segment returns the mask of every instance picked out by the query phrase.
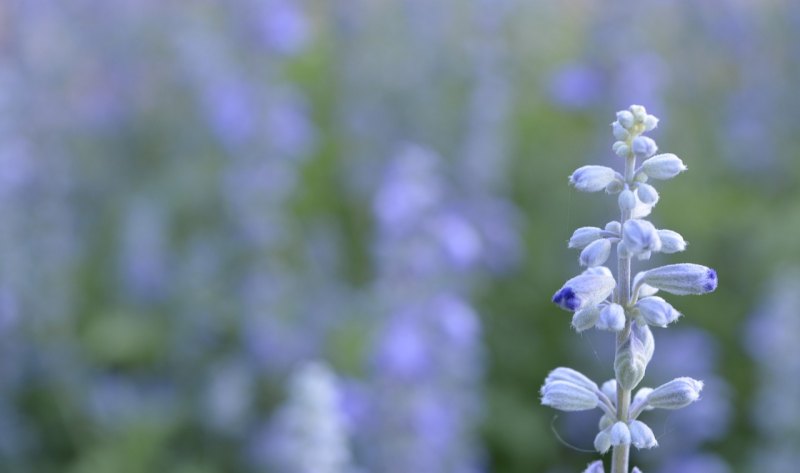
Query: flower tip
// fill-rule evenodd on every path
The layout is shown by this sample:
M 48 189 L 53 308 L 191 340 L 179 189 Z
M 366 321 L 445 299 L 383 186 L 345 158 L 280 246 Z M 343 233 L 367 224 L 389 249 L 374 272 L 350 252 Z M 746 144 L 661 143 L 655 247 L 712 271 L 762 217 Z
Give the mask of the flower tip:
M 572 289 L 568 287 L 564 287 L 555 293 L 552 299 L 552 301 L 561 307 L 567 310 L 573 311 L 577 309 L 579 305 L 579 301 L 575 293 Z

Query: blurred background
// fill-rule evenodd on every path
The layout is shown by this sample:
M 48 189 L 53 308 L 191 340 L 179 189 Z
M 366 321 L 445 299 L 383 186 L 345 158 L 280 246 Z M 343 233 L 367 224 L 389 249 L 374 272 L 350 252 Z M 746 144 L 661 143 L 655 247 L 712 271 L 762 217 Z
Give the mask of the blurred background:
M 721 286 L 712 296 L 671 299 L 685 317 L 668 329 L 655 330 L 657 352 L 643 384 L 653 386 L 685 374 L 707 381 L 702 401 L 680 412 L 645 414 L 662 447 L 633 454 L 632 464 L 659 473 L 789 472 L 800 462 L 800 242 L 800 133 L 800 3 L 791 1 L 407 0 L 70 1 L 8 0 L 0 3 L 0 471 L 79 473 L 470 473 L 577 472 L 598 456 L 590 451 L 600 413 L 562 414 L 539 405 L 538 390 L 549 369 L 572 366 L 601 381 L 612 377 L 613 337 L 606 333 L 575 334 L 549 297 L 578 270 L 577 253 L 565 247 L 574 227 L 603 224 L 616 217 L 614 199 L 571 191 L 565 177 L 587 163 L 618 166 L 609 125 L 616 111 L 638 102 L 662 120 L 653 135 L 662 150 L 680 155 L 691 171 L 659 187 L 662 199 L 652 216 L 656 226 L 680 231 L 690 243 L 687 253 L 654 257 L 650 265 L 687 261 L 715 267 Z

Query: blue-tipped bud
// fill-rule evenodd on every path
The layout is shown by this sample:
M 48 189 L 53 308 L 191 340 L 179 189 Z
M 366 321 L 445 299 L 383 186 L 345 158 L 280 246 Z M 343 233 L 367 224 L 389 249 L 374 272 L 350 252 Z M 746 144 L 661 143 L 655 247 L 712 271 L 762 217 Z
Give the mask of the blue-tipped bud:
M 640 183 L 637 187 L 637 195 L 640 201 L 645 204 L 651 206 L 655 205 L 659 199 L 659 195 L 656 189 L 652 186 L 648 184 L 644 183 Z
M 654 348 L 652 335 L 647 327 L 640 327 L 636 324 L 631 325 L 631 333 L 627 340 L 619 346 L 616 354 L 614 367 L 617 381 L 620 386 L 627 390 L 633 390 L 641 381 L 645 374 L 647 365 L 651 359 Z
M 647 324 L 660 327 L 665 327 L 679 318 L 681 314 L 662 298 L 657 296 L 650 296 L 639 300 L 635 306 L 636 314 Z
M 611 242 L 607 239 L 603 238 L 595 241 L 588 245 L 581 253 L 579 258 L 579 262 L 581 266 L 594 267 L 604 264 L 609 258 L 611 250 Z
M 608 297 L 613 291 L 616 286 L 616 282 L 608 269 L 604 267 L 597 267 L 586 270 L 582 274 L 567 281 L 561 289 L 554 294 L 552 301 L 564 309 L 571 311 L 575 311 L 597 305 Z
M 678 233 L 671 230 L 662 229 L 664 230 L 658 230 L 658 234 L 662 244 L 660 252 L 669 254 L 684 251 L 686 248 L 687 244 L 683 237 Z
M 642 422 L 634 419 L 630 424 L 629 427 L 631 439 L 631 444 L 638 449 L 649 449 L 658 446 L 658 443 L 652 430 L 647 425 Z
M 587 467 L 584 471 L 583 473 L 604 473 L 604 468 L 602 460 L 598 460 L 587 465 Z
M 619 121 L 616 121 L 611 124 L 612 128 L 612 132 L 614 136 L 617 140 L 622 140 L 622 141 L 626 140 L 630 137 L 630 133 L 628 131 Z
M 661 248 L 661 242 L 657 230 L 649 221 L 638 219 L 632 219 L 625 222 L 623 226 L 622 239 L 628 251 L 632 254 L 638 256 L 646 253 L 659 251 Z
M 647 158 L 653 156 L 657 152 L 658 148 L 654 140 L 645 136 L 638 136 L 632 140 L 631 149 L 634 155 L 638 158 Z
M 625 189 L 619 194 L 618 199 L 618 203 L 621 210 L 625 211 L 629 211 L 633 210 L 636 205 L 636 198 L 633 192 L 629 189 Z
M 681 377 L 664 384 L 653 390 L 647 397 L 647 402 L 650 407 L 666 409 L 679 409 L 687 406 L 698 399 L 703 388 L 703 382 L 687 377 Z
M 594 446 L 597 451 L 602 454 L 606 453 L 610 449 L 611 445 L 611 439 L 610 432 L 612 427 L 608 427 L 598 433 L 594 440 Z
M 631 445 L 631 435 L 630 431 L 628 427 L 624 422 L 618 421 L 611 427 L 610 432 L 610 436 L 611 446 Z
M 573 369 L 565 367 L 559 367 L 550 372 L 545 380 L 545 385 L 557 381 L 563 381 L 572 383 L 591 391 L 596 391 L 599 389 L 596 383 L 581 373 Z
M 615 180 L 616 172 L 612 169 L 606 166 L 588 165 L 577 169 L 573 173 L 569 178 L 569 182 L 578 190 L 585 192 L 594 192 L 604 190 L 609 184 Z
M 698 295 L 713 292 L 717 287 L 718 281 L 716 272 L 712 269 L 701 265 L 689 263 L 682 263 L 658 267 L 638 274 L 635 279 L 635 284 L 644 283 L 656 288 L 678 295 Z
M 616 141 L 612 146 L 612 150 L 617 156 L 625 158 L 629 155 L 630 151 L 630 147 L 626 142 L 622 141 Z
M 663 180 L 670 179 L 676 176 L 687 169 L 682 160 L 675 155 L 670 153 L 656 155 L 642 163 L 641 168 L 644 173 L 651 178 Z
M 581 332 L 590 329 L 595 326 L 599 318 L 600 312 L 600 308 L 597 306 L 592 306 L 575 312 L 572 318 L 571 326 L 578 332 Z
M 580 227 L 574 231 L 568 243 L 568 248 L 583 248 L 596 240 L 602 238 L 602 229 L 595 227 Z
M 545 405 L 561 411 L 582 411 L 596 408 L 598 404 L 599 400 L 596 394 L 590 390 L 570 382 L 558 380 L 545 383 L 541 389 L 541 403 Z
M 643 123 L 646 132 L 647 131 L 651 131 L 657 127 L 659 120 L 658 118 L 653 115 L 648 115 L 644 118 Z
M 620 125 L 626 129 L 630 129 L 634 125 L 635 119 L 633 113 L 627 110 L 623 110 L 616 113 L 617 120 L 620 124 Z
M 618 332 L 622 330 L 625 326 L 626 320 L 625 312 L 622 306 L 615 303 L 607 305 L 601 310 L 599 318 L 596 324 L 597 329 L 608 330 Z

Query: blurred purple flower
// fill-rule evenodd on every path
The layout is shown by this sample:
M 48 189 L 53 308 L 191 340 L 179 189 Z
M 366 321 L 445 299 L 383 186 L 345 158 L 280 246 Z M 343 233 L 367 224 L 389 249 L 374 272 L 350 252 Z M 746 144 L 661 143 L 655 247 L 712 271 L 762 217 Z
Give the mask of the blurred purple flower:
M 567 110 L 582 110 L 596 105 L 600 100 L 603 94 L 604 82 L 602 75 L 595 67 L 582 63 L 574 62 L 558 66 L 550 75 L 547 86 L 548 96 L 553 103 Z

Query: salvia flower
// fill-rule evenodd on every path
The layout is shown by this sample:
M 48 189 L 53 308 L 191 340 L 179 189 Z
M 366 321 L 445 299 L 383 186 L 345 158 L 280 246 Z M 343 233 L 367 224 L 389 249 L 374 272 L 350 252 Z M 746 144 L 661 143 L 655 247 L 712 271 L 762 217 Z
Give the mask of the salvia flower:
M 632 255 L 641 257 L 644 259 L 649 258 L 650 253 L 659 251 L 661 248 L 661 241 L 657 230 L 651 223 L 645 220 L 637 219 L 631 219 L 624 223 L 622 230 L 622 240 L 627 251 Z
M 644 183 L 637 184 L 637 196 L 641 202 L 647 205 L 652 206 L 656 204 L 659 199 L 659 195 L 656 189 L 652 186 L 648 184 Z
M 653 408 L 670 409 L 677 409 L 685 407 L 698 400 L 703 387 L 703 382 L 687 377 L 681 377 L 675 379 L 656 388 L 647 396 L 647 404 Z
M 698 295 L 712 292 L 716 289 L 718 282 L 716 272 L 712 269 L 701 265 L 689 263 L 683 263 L 659 267 L 637 274 L 636 283 L 643 283 L 662 290 L 678 295 Z
M 647 425 L 642 422 L 637 420 L 630 421 L 629 427 L 631 438 L 631 444 L 638 449 L 649 449 L 658 446 L 658 443 L 652 430 Z
M 610 295 L 616 286 L 616 283 L 609 269 L 601 266 L 596 268 L 590 268 L 580 275 L 568 280 L 561 289 L 554 294 L 552 301 L 557 304 L 565 310 L 574 311 L 598 304 Z
M 631 150 L 637 158 L 646 158 L 652 156 L 657 152 L 658 148 L 654 140 L 648 137 L 640 136 L 633 139 L 631 146 Z
M 610 426 L 599 432 L 596 436 L 594 440 L 594 447 L 599 453 L 603 454 L 607 452 L 612 446 L 610 432 L 612 427 Z
M 686 249 L 687 243 L 680 234 L 671 230 L 663 229 L 658 230 L 658 235 L 661 241 L 661 248 L 660 252 L 669 254 L 683 251 Z
M 568 243 L 568 248 L 584 248 L 591 243 L 603 237 L 603 230 L 597 227 L 582 227 L 575 230 Z
M 579 262 L 582 266 L 594 267 L 604 264 L 608 259 L 610 255 L 612 246 L 611 242 L 607 239 L 603 238 L 595 241 L 585 247 L 585 249 L 580 253 Z
M 611 426 L 609 434 L 612 447 L 613 446 L 628 445 L 631 443 L 631 433 L 626 423 L 619 421 Z
M 595 192 L 606 189 L 604 188 L 616 179 L 617 172 L 607 166 L 588 165 L 575 170 L 568 180 L 577 190 L 585 192 Z
M 596 328 L 618 332 L 624 328 L 626 321 L 626 317 L 625 312 L 622 306 L 615 303 L 605 305 L 600 312 L 596 325 Z
M 565 367 L 559 367 L 549 373 L 545 381 L 545 384 L 557 381 L 563 381 L 572 383 L 582 387 L 590 391 L 594 392 L 598 391 L 598 385 L 581 373 L 573 369 Z
M 643 322 L 653 326 L 664 327 L 678 319 L 682 314 L 676 310 L 662 298 L 657 296 L 650 296 L 639 300 L 635 305 L 636 314 Z
M 592 306 L 576 311 L 573 316 L 571 326 L 578 332 L 582 332 L 595 326 L 599 318 L 601 310 L 599 306 Z
M 627 340 L 618 347 L 616 355 L 614 367 L 617 381 L 624 389 L 631 390 L 637 386 L 644 376 L 647 365 L 652 357 L 654 349 L 654 342 L 652 334 L 646 325 L 641 327 L 637 324 L 631 325 L 631 333 Z
M 687 169 L 682 160 L 673 154 L 667 153 L 654 156 L 642 163 L 641 167 L 641 171 L 649 177 L 654 179 L 663 180 L 671 179 Z
M 545 383 L 541 390 L 541 404 L 563 411 L 579 411 L 593 409 L 597 407 L 600 401 L 596 393 L 572 382 L 558 380 Z

